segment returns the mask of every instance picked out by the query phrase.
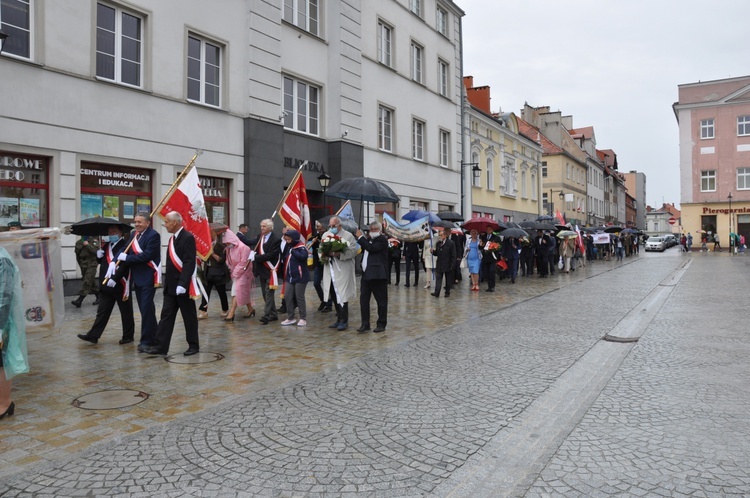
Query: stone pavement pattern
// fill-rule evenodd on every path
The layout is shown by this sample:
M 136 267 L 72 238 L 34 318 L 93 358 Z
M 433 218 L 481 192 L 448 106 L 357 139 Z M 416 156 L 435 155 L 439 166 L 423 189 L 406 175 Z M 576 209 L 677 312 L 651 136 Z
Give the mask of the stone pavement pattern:
M 431 298 L 425 289 L 391 289 L 393 298 L 388 332 L 382 336 L 330 332 L 322 325 L 304 331 L 230 325 L 232 331 L 208 329 L 202 338 L 202 351 L 223 351 L 228 360 L 198 365 L 173 365 L 116 348 L 119 333 L 109 336 L 111 344 L 69 346 L 70 331 L 60 346 L 72 368 L 44 372 L 60 392 L 54 394 L 60 426 L 73 417 L 78 427 L 61 434 L 50 429 L 65 451 L 50 451 L 43 427 L 24 428 L 21 416 L 0 427 L 0 448 L 16 474 L 3 473 L 0 496 L 67 496 L 93 494 L 145 496 L 388 496 L 453 495 L 473 477 L 461 473 L 485 456 L 492 442 L 512 431 L 531 404 L 556 388 L 554 384 L 687 258 L 670 251 L 662 255 L 645 255 L 622 264 L 598 263 L 576 273 L 545 280 L 525 279 L 514 286 L 500 285 L 500 295 L 455 291 L 449 300 Z M 736 289 L 747 288 L 745 258 L 696 257 L 662 312 L 626 360 L 563 442 L 551 439 L 544 467 L 518 495 L 685 494 L 699 490 L 711 496 L 716 487 L 741 494 L 749 482 L 748 459 L 747 396 L 738 389 L 749 373 L 740 359 L 748 354 L 741 327 L 711 328 L 717 316 L 738 318 Z M 67 407 L 83 386 L 101 388 L 103 383 L 112 388 L 133 387 L 153 394 L 147 402 L 106 415 Z M 706 283 L 718 278 L 730 280 L 712 300 L 711 314 L 697 304 L 705 302 Z M 38 447 L 45 463 L 9 459 L 8 435 L 31 458 Z M 82 439 L 101 430 L 101 439 L 80 448 L 59 438 Z M 690 439 L 713 425 L 702 446 L 693 448 Z M 20 398 L 41 384 L 18 382 Z M 678 487 L 680 468 L 694 486 Z M 693 334 L 694 347 L 685 349 L 685 333 Z M 73 375 L 78 392 L 63 387 Z M 714 347 L 703 351 L 707 331 Z

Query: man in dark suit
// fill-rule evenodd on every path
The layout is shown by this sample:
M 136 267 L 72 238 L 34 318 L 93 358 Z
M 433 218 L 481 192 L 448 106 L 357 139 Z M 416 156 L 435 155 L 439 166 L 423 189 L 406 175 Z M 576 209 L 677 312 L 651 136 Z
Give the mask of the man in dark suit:
M 378 312 L 377 325 L 373 332 L 379 333 L 384 331 L 387 325 L 388 283 L 388 239 L 381 231 L 381 224 L 374 222 L 369 225 L 370 231 L 367 237 L 358 229 L 356 233 L 358 243 L 364 252 L 362 262 L 363 274 L 361 280 L 360 306 L 361 310 L 361 325 L 356 331 L 363 333 L 370 330 L 370 299 L 372 294 L 375 298 Z
M 150 215 L 146 212 L 139 212 L 134 218 L 135 229 L 128 243 L 132 243 L 128 252 L 124 251 L 117 256 L 118 261 L 125 263 L 125 267 L 117 270 L 122 273 L 130 269 L 131 281 L 131 286 L 135 293 L 141 315 L 141 336 L 138 348 L 139 352 L 152 345 L 155 339 L 157 328 L 157 322 L 154 302 L 155 290 L 161 283 L 160 253 L 161 247 L 161 241 L 160 234 L 150 226 Z M 123 275 L 118 273 L 115 277 L 119 278 Z
M 253 273 L 260 279 L 262 295 L 265 303 L 263 316 L 258 320 L 265 325 L 272 321 L 278 320 L 278 312 L 275 306 L 275 290 L 280 286 L 277 272 L 280 261 L 280 248 L 281 240 L 279 236 L 273 233 L 274 224 L 271 219 L 261 220 L 260 227 L 261 232 L 259 236 L 251 240 L 251 252 L 249 258 L 253 263 Z
M 126 246 L 122 229 L 117 226 L 109 226 L 108 231 L 108 242 L 96 252 L 97 259 L 100 265 L 99 275 L 102 280 L 99 287 L 100 292 L 97 312 L 94 324 L 86 334 L 78 334 L 77 338 L 96 344 L 101 336 L 107 325 L 115 304 L 117 304 L 121 315 L 122 327 L 122 337 L 118 343 L 122 345 L 134 342 L 134 321 L 132 301 L 130 297 L 129 282 L 129 271 L 125 270 L 118 276 L 114 277 L 117 258 Z
M 548 260 L 549 258 L 549 252 L 551 248 L 551 241 L 549 236 L 545 234 L 542 230 L 538 230 L 537 234 L 534 240 L 534 246 L 537 259 L 537 270 L 539 278 L 546 278 L 548 274 L 549 268 Z
M 421 242 L 405 242 L 403 252 L 406 264 L 405 271 L 405 287 L 410 287 L 410 275 L 412 264 L 414 268 L 414 286 L 416 287 L 419 281 L 420 265 L 420 247 L 424 244 Z
M 457 253 L 455 244 L 449 237 L 450 230 L 446 228 L 440 232 L 440 240 L 431 251 L 436 257 L 435 270 L 436 276 L 435 291 L 431 294 L 435 297 L 439 297 L 443 278 L 445 278 L 445 297 L 449 297 L 454 277 L 453 275 Z
M 499 237 L 493 233 L 493 228 L 488 226 L 485 233 L 480 236 L 480 250 L 482 254 L 481 269 L 488 286 L 485 292 L 494 292 L 495 282 L 496 265 L 499 257 L 499 250 L 501 241 Z M 498 245 L 498 250 L 493 251 L 487 249 L 489 243 L 494 243 Z
M 456 260 L 454 268 L 454 284 L 459 284 L 462 280 L 462 271 L 461 266 L 463 259 L 466 242 L 466 235 L 462 232 L 458 233 L 454 233 L 451 230 L 450 240 L 453 241 L 456 251 Z
M 180 311 L 185 329 L 188 348 L 184 353 L 185 357 L 199 353 L 198 321 L 195 302 L 191 296 L 191 287 L 196 290 L 195 274 L 196 266 L 196 248 L 194 236 L 183 228 L 183 220 L 181 214 L 174 211 L 167 214 L 164 220 L 164 225 L 169 233 L 173 234 L 168 245 L 162 308 L 155 345 L 147 349 L 145 353 L 165 355 L 168 353 L 178 310 Z

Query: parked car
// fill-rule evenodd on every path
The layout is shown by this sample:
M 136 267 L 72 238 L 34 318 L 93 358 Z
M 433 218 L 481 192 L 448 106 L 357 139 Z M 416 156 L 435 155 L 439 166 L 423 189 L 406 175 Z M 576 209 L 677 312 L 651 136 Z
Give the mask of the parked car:
M 647 239 L 645 246 L 645 251 L 656 251 L 663 252 L 667 247 L 667 242 L 665 237 L 652 236 Z
M 678 242 L 677 238 L 673 235 L 666 235 L 665 237 L 666 243 L 666 247 L 669 248 L 674 246 L 678 244 Z

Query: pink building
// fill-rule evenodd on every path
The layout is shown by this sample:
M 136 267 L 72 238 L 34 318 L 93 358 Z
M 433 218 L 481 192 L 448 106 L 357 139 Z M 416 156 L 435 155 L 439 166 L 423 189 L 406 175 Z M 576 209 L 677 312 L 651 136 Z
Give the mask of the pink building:
M 750 237 L 750 76 L 678 85 L 679 101 L 673 105 L 679 128 L 680 171 L 682 230 L 695 233 L 699 230 L 718 234 L 724 248 L 729 245 L 729 232 L 735 232 Z

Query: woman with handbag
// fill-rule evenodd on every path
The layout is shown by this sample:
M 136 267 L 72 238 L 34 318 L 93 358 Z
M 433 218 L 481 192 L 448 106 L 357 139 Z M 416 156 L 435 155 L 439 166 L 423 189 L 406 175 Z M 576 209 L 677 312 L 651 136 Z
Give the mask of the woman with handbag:
M 228 313 L 224 318 L 225 321 L 233 321 L 235 316 L 235 312 L 238 306 L 247 306 L 247 312 L 243 317 L 248 318 L 255 316 L 254 303 L 251 296 L 255 280 L 253 273 L 253 263 L 247 260 L 251 250 L 247 245 L 240 241 L 236 234 L 230 230 L 226 230 L 223 234 L 223 242 L 226 246 L 226 263 L 229 268 L 230 276 L 232 283 L 231 295 L 232 299 Z
M 213 251 L 211 255 L 203 265 L 203 274 L 206 294 L 202 297 L 202 301 L 199 307 L 198 319 L 204 319 L 208 317 L 208 313 L 207 309 L 212 289 L 215 288 L 220 298 L 222 310 L 222 317 L 226 316 L 229 308 L 226 290 L 226 284 L 229 280 L 229 272 L 226 265 L 225 246 L 216 232 L 212 230 L 211 233 L 213 243 Z

